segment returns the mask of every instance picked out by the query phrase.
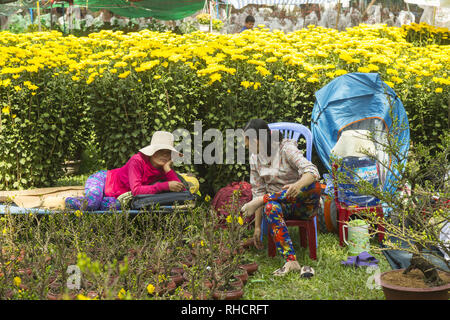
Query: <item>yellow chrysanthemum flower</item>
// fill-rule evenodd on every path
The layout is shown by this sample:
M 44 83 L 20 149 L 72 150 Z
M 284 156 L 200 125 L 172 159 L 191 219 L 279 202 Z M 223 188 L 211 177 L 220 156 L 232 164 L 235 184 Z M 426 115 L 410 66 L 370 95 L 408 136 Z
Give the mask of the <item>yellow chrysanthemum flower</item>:
M 219 81 L 220 82 L 222 78 L 222 75 L 218 73 L 215 73 L 210 75 L 210 80 L 209 84 L 211 84 L 217 81 Z
M 21 278 L 17 276 L 15 277 L 14 277 L 13 281 L 15 286 L 18 287 L 20 287 L 21 283 Z
M 262 66 L 257 66 L 256 69 L 260 74 L 264 77 L 271 74 L 269 70 L 268 70 Z
M 150 283 L 147 287 L 147 291 L 149 294 L 153 294 L 155 290 L 155 286 L 151 284 Z
M 123 288 L 121 288 L 118 293 L 117 297 L 122 300 L 123 299 L 126 297 L 127 293 L 125 289 Z
M 242 81 L 241 83 L 241 87 L 242 86 L 247 89 L 248 88 L 253 85 L 253 82 L 246 81 Z
M 2 113 L 7 115 L 10 114 L 10 107 L 8 106 L 6 106 L 2 108 Z
M 128 76 L 131 72 L 129 71 L 125 71 L 127 72 L 124 72 L 118 75 L 119 78 L 123 79 L 127 77 L 128 77 Z

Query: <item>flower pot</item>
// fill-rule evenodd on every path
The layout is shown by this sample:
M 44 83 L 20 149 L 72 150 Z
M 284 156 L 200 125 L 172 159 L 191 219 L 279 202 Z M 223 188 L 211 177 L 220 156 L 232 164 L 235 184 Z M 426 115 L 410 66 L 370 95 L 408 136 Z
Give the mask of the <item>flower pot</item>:
M 99 296 L 100 296 L 98 292 L 94 291 L 88 291 L 86 295 L 88 298 L 93 299 L 99 298 Z M 104 293 L 103 292 L 102 298 L 106 298 L 106 294 Z
M 48 288 L 54 290 L 59 290 L 62 286 L 62 282 L 55 278 L 52 279 L 50 279 L 50 284 L 49 282 Z
M 119 280 L 119 276 L 115 275 L 110 275 L 108 282 L 108 285 L 113 286 L 111 285 L 117 284 Z
M 183 275 L 184 271 L 184 268 L 180 267 L 175 267 L 171 269 L 171 274 L 176 275 L 174 274 L 179 274 Z
M 406 287 L 391 283 L 385 280 L 386 275 L 395 275 L 395 273 L 401 273 L 406 269 L 396 269 L 398 270 L 393 270 L 382 273 L 379 278 L 379 282 L 383 289 L 383 291 L 387 300 L 448 300 L 449 298 L 450 282 L 444 285 L 435 287 L 420 288 Z M 450 278 L 450 273 L 446 272 L 439 272 L 439 275 L 446 275 L 446 277 Z
M 213 293 L 213 298 L 217 300 L 237 300 L 241 298 L 244 294 L 244 292 L 242 288 L 241 289 L 237 289 L 229 291 L 218 291 L 218 290 Z
M 129 262 L 134 260 L 137 256 L 139 254 L 138 250 L 131 248 L 128 251 L 128 255 L 127 257 Z
M 199 30 L 203 32 L 209 32 L 210 26 L 209 24 L 199 24 Z
M 20 268 L 22 269 L 18 269 L 17 272 L 18 274 L 22 275 L 26 275 L 30 276 L 32 273 L 32 269 L 30 268 Z
M 175 286 L 179 286 L 183 283 L 184 279 L 183 275 L 182 275 L 178 273 L 176 274 L 172 274 L 170 277 L 170 279 L 177 285 Z
M 183 267 L 183 265 L 186 265 L 187 267 L 191 267 L 194 261 L 194 257 L 191 255 L 187 255 L 178 263 L 178 267 Z
M 254 262 L 253 263 L 249 263 L 243 264 L 239 266 L 247 271 L 248 275 L 252 275 L 256 272 L 258 268 L 258 264 Z
M 189 291 L 187 282 L 182 285 L 182 295 L 184 298 L 188 300 L 192 300 L 193 298 L 193 296 L 191 292 Z M 206 300 L 208 297 L 208 291 L 207 293 L 205 289 L 205 292 L 200 292 L 200 294 L 197 294 L 196 299 L 197 300 Z
M 230 283 L 230 288 L 226 289 L 221 286 L 220 286 L 215 290 L 213 294 L 213 298 L 217 300 L 235 300 L 240 299 L 243 295 L 244 294 L 242 281 L 238 278 L 235 279 L 239 280 L 234 283 Z
M 170 280 L 170 281 L 164 284 L 159 284 L 157 285 L 153 294 L 157 294 L 160 296 L 167 293 L 168 294 L 173 294 L 175 291 L 177 287 L 176 283 L 172 280 Z
M 66 297 L 63 296 L 65 295 L 60 293 L 56 294 L 51 292 L 48 292 L 47 295 L 47 299 L 50 300 L 62 300 Z M 76 299 L 77 295 L 72 293 L 67 295 L 70 300 L 72 300 Z
M 253 238 L 249 238 L 245 240 L 241 243 L 241 246 L 246 249 L 251 247 L 254 246 L 254 240 Z
M 210 289 L 211 289 L 213 285 L 211 281 L 207 280 L 204 281 L 204 286 Z M 183 279 L 185 282 L 189 282 L 190 280 L 186 272 L 184 272 L 183 275 Z
M 234 276 L 239 279 L 243 282 L 244 286 L 247 282 L 248 280 L 248 276 L 249 278 L 247 271 L 243 268 L 239 267 L 239 268 L 242 272 L 239 274 L 238 274 Z

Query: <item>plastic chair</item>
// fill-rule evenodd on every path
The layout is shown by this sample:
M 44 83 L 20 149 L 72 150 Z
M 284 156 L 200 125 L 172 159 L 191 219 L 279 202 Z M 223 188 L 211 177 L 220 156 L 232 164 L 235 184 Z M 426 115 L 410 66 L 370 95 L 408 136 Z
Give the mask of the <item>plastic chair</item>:
M 332 175 L 334 190 L 334 196 L 337 212 L 337 223 L 339 235 L 339 243 L 341 247 L 345 245 L 343 239 L 345 231 L 346 238 L 348 238 L 348 228 L 344 231 L 343 228 L 348 222 L 351 215 L 356 214 L 362 214 L 368 211 L 369 213 L 375 212 L 378 218 L 382 221 L 384 217 L 383 209 L 381 204 L 374 206 L 348 206 L 343 202 L 339 201 L 338 196 L 338 184 L 336 180 L 336 172 L 338 168 L 337 164 L 332 164 Z M 384 240 L 384 227 L 382 223 L 377 224 L 378 235 L 378 239 L 380 243 Z
M 299 228 L 300 239 L 300 243 L 302 247 L 306 248 L 309 243 L 309 255 L 311 259 L 316 260 L 317 256 L 316 252 L 318 247 L 317 232 L 317 216 L 315 213 L 310 219 L 304 220 L 285 220 L 287 226 L 294 226 Z M 286 138 L 297 140 L 302 136 L 306 139 L 306 158 L 311 162 L 312 144 L 312 133 L 308 128 L 298 123 L 279 122 L 277 123 L 272 123 L 268 125 L 271 130 L 279 130 L 282 135 Z M 263 239 L 263 235 L 268 234 L 268 253 L 269 257 L 274 257 L 276 254 L 276 248 L 275 243 L 268 229 L 267 222 L 263 216 L 261 224 L 261 242 Z

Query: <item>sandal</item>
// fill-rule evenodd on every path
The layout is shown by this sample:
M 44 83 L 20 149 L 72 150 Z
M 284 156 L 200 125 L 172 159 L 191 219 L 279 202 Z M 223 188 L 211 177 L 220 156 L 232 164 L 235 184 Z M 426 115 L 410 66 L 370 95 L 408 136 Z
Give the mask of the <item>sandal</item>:
M 284 276 L 287 274 L 291 271 L 300 271 L 300 266 L 297 261 L 287 261 L 284 266 L 274 271 L 273 274 L 275 276 Z
M 300 275 L 301 278 L 310 278 L 314 276 L 315 272 L 313 268 L 308 266 L 303 266 L 301 270 Z

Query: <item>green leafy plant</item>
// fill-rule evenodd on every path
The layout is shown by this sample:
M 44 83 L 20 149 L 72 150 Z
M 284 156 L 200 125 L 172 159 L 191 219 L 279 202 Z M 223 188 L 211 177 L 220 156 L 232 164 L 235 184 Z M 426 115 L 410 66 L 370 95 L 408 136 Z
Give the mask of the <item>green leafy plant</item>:
M 374 131 L 368 139 L 372 141 L 389 157 L 384 158 L 364 152 L 370 158 L 376 160 L 379 166 L 386 170 L 394 176 L 392 188 L 397 191 L 383 190 L 378 186 L 374 186 L 363 179 L 352 169 L 344 166 L 344 172 L 334 171 L 337 183 L 341 184 L 353 185 L 353 191 L 359 194 L 375 196 L 388 211 L 388 215 L 383 219 L 373 213 L 364 212 L 360 216 L 365 219 L 372 225 L 382 224 L 385 229 L 383 232 L 385 239 L 383 248 L 373 247 L 373 251 L 392 250 L 400 250 L 411 254 L 410 266 L 404 270 L 404 275 L 417 268 L 424 274 L 424 282 L 429 286 L 438 286 L 444 284 L 438 273 L 439 268 L 450 268 L 450 261 L 436 252 L 436 247 L 448 256 L 450 252 L 448 241 L 441 237 L 442 232 L 450 222 L 450 185 L 449 178 L 450 166 L 448 160 L 450 152 L 450 136 L 447 132 L 441 137 L 440 150 L 433 153 L 431 147 L 419 142 L 413 143 L 408 155 L 401 152 L 402 142 L 397 141 L 397 134 L 408 129 L 394 118 L 393 129 L 386 135 L 386 139 L 377 138 Z M 342 167 L 342 159 L 335 158 L 334 162 Z M 371 233 L 375 234 L 380 231 L 376 230 Z

